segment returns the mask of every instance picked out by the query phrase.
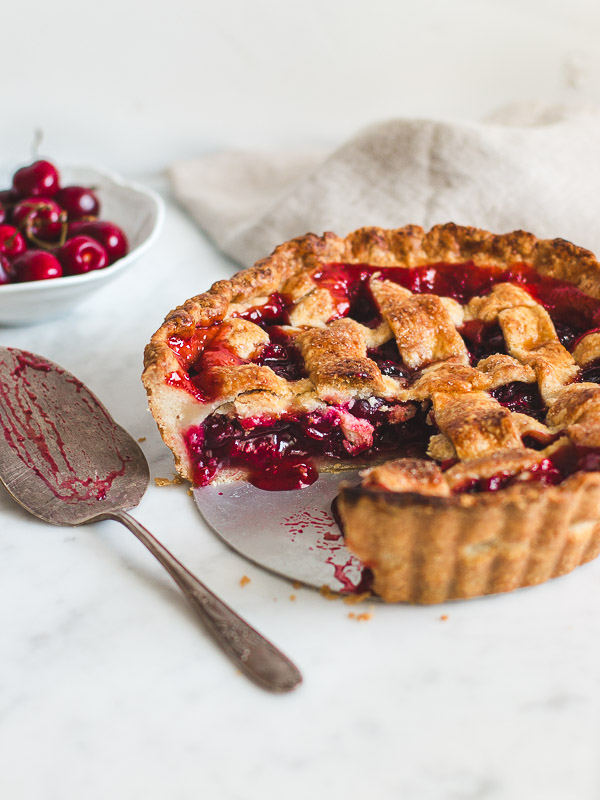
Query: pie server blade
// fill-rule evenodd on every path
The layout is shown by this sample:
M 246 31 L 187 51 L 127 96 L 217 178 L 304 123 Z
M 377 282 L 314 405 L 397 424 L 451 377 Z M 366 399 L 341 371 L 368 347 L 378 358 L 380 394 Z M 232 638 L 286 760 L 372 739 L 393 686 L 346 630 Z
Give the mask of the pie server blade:
M 331 504 L 337 494 L 340 480 L 351 481 L 358 476 L 358 471 L 346 471 L 342 474 L 322 474 L 314 484 L 302 490 L 286 491 L 264 491 L 242 481 L 196 488 L 193 493 L 196 504 L 208 525 L 232 548 L 247 559 L 282 576 L 316 588 L 326 587 L 335 592 L 351 594 L 361 591 L 365 583 L 364 566 L 345 546 L 342 535 L 332 515 Z

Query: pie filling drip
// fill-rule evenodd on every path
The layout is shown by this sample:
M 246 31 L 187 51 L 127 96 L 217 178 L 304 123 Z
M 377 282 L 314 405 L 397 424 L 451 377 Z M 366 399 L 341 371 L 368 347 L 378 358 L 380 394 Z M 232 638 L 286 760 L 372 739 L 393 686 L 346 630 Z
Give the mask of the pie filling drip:
M 376 338 L 385 320 L 373 292 L 374 280 L 404 288 L 414 295 L 431 295 L 452 300 L 456 309 L 465 308 L 471 299 L 485 297 L 495 285 L 509 283 L 521 288 L 548 313 L 561 345 L 571 353 L 583 337 L 600 329 L 600 303 L 568 283 L 541 276 L 528 265 L 516 264 L 506 271 L 498 267 L 443 263 L 411 268 L 384 268 L 361 264 L 327 264 L 312 275 L 315 291 L 326 290 L 327 317 L 315 327 L 321 330 L 336 320 L 355 320 L 372 340 L 364 353 L 388 383 L 380 396 L 354 396 L 350 401 L 338 402 L 333 397 L 312 410 L 290 408 L 282 412 L 237 416 L 230 403 L 219 406 L 224 370 L 215 369 L 248 366 L 267 367 L 288 386 L 299 387 L 308 382 L 310 372 L 301 351 L 299 334 L 312 327 L 294 318 L 297 301 L 276 292 L 253 307 L 236 309 L 228 319 L 247 320 L 265 332 L 251 352 L 243 352 L 218 336 L 222 324 L 197 330 L 190 339 L 171 337 L 170 344 L 182 367 L 168 378 L 169 383 L 187 389 L 199 402 L 216 406 L 200 425 L 192 425 L 184 434 L 197 486 L 209 483 L 223 468 L 241 470 L 256 487 L 273 490 L 297 489 L 312 484 L 319 475 L 315 463 L 331 459 L 361 466 L 387 458 L 425 458 L 433 436 L 440 437 L 430 396 L 402 398 L 402 390 L 417 389 L 439 362 L 408 364 L 402 356 L 394 335 L 380 343 Z M 470 478 L 453 486 L 452 492 L 492 492 L 522 481 L 556 485 L 575 472 L 600 469 L 600 449 L 568 443 L 519 473 L 500 471 L 487 477 Z M 537 432 L 536 423 L 545 423 L 547 410 L 537 379 L 503 381 L 486 393 L 507 410 L 533 419 L 532 430 L 522 434 L 523 447 L 541 451 L 559 437 Z M 461 338 L 470 367 L 475 367 L 488 357 L 509 353 L 502 327 L 496 319 L 461 319 L 455 328 Z M 582 366 L 572 381 L 600 383 L 600 358 Z M 361 381 L 365 358 L 346 358 L 349 380 Z M 435 456 L 443 472 L 455 465 L 460 458 Z M 395 387 L 396 397 L 389 394 L 389 386 Z M 446 355 L 438 361 L 454 360 Z

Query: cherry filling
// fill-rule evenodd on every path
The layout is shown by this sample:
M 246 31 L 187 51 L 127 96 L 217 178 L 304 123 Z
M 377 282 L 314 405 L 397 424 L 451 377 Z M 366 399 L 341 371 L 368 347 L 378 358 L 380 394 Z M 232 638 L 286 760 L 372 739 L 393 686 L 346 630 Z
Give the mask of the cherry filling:
M 322 457 L 366 463 L 379 455 L 424 457 L 434 428 L 425 422 L 427 411 L 414 404 L 389 403 L 380 398 L 356 399 L 346 407 L 272 419 L 244 421 L 216 413 L 187 431 L 185 438 L 198 486 L 209 483 L 221 467 L 243 468 L 253 483 L 263 489 L 296 489 L 315 482 L 317 472 L 310 459 Z M 562 345 L 572 351 L 581 337 L 600 328 L 600 301 L 585 295 L 571 284 L 542 276 L 526 264 L 516 264 L 505 270 L 499 267 L 441 263 L 411 268 L 377 267 L 366 264 L 333 264 L 326 264 L 312 276 L 317 285 L 328 290 L 335 304 L 331 320 L 346 316 L 372 328 L 382 321 L 368 282 L 375 273 L 416 293 L 433 293 L 466 304 L 472 297 L 485 295 L 496 283 L 509 282 L 522 286 L 549 312 Z M 271 294 L 266 303 L 238 311 L 235 316 L 254 322 L 269 334 L 269 341 L 251 359 L 244 360 L 217 339 L 219 325 L 197 329 L 189 339 L 174 336 L 168 341 L 181 367 L 167 378 L 169 383 L 185 388 L 203 403 L 213 399 L 209 383 L 210 367 L 253 363 L 270 368 L 289 383 L 307 377 L 304 362 L 288 331 L 290 299 L 278 292 Z M 468 483 L 458 489 L 467 492 L 495 491 L 523 481 L 555 485 L 574 472 L 600 469 L 600 451 L 566 449 L 517 476 L 502 474 Z M 474 365 L 489 355 L 507 352 L 501 328 L 472 319 L 459 328 Z M 511 411 L 527 414 L 542 422 L 546 410 L 536 383 L 512 382 L 489 393 Z M 377 348 L 369 349 L 367 356 L 378 364 L 382 375 L 413 382 L 419 375 L 404 364 L 394 339 Z M 581 370 L 577 380 L 600 382 L 600 359 Z M 523 440 L 526 447 L 542 448 L 548 444 L 534 439 Z
M 401 377 L 406 378 L 410 377 L 411 373 L 409 369 L 403 362 L 398 350 L 396 341 L 392 339 L 381 346 L 377 348 L 368 349 L 367 356 L 377 363 L 382 375 L 393 377 Z
M 488 393 L 497 400 L 503 406 L 514 412 L 526 414 L 542 422 L 545 417 L 546 409 L 540 394 L 538 384 L 536 383 L 512 382 L 501 386 Z
M 506 354 L 506 347 L 502 331 L 498 324 L 489 325 L 479 320 L 470 320 L 463 324 L 459 331 L 465 342 L 470 358 L 471 364 L 474 366 L 482 359 L 495 354 Z
M 187 431 L 186 442 L 195 469 L 194 482 L 198 485 L 207 485 L 221 467 L 241 468 L 249 472 L 249 480 L 260 488 L 277 490 L 302 488 L 314 482 L 319 475 L 310 460 L 317 457 L 348 461 L 356 457 L 364 464 L 382 452 L 423 458 L 432 429 L 426 422 L 426 413 L 410 404 L 388 404 L 381 400 L 354 400 L 347 408 L 332 408 L 275 420 L 253 420 L 250 428 L 245 427 L 239 419 L 216 413 L 209 416 L 201 426 L 194 426 Z
M 578 381 L 583 382 L 589 382 L 600 383 L 600 359 L 597 359 L 584 367 L 580 372 L 578 376 Z
M 292 337 L 278 326 L 271 326 L 269 329 L 270 343 L 263 348 L 253 360 L 257 364 L 270 367 L 276 374 L 289 381 L 295 381 L 307 377 L 304 362 L 300 352 L 293 342 Z
M 545 458 L 535 465 L 518 474 L 498 473 L 488 478 L 474 479 L 464 483 L 454 489 L 455 493 L 471 493 L 492 492 L 507 488 L 514 485 L 535 483 L 550 486 L 558 485 L 571 475 L 578 472 L 600 471 L 600 449 L 571 446 L 566 446 L 556 452 L 549 458 Z

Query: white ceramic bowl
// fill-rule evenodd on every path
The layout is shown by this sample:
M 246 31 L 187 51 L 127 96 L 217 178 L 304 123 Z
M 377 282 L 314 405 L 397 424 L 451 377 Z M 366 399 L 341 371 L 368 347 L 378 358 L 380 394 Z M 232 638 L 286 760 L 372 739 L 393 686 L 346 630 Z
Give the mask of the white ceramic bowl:
M 84 274 L 39 281 L 0 285 L 0 325 L 12 325 L 29 324 L 60 315 L 79 303 L 91 293 L 118 277 L 151 246 L 157 237 L 164 217 L 164 204 L 161 198 L 153 191 L 136 183 L 126 181 L 111 172 L 89 166 L 59 167 L 62 185 L 80 185 L 94 188 L 101 202 L 100 218 L 114 223 L 123 229 L 129 241 L 130 251 L 126 256 L 105 268 Z

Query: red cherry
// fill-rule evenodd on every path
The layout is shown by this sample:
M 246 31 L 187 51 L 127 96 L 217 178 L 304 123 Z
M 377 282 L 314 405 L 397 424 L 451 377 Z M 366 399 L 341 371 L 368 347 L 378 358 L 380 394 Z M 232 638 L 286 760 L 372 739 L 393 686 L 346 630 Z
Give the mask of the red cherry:
M 21 201 L 14 207 L 12 216 L 14 225 L 24 232 L 28 238 L 40 240 L 45 243 L 55 243 L 60 240 L 66 220 L 66 214 L 57 203 L 48 198 L 36 197 L 31 197 Z
M 65 243 L 57 252 L 57 256 L 64 270 L 64 274 L 69 275 L 82 274 L 90 271 L 105 268 L 108 264 L 108 260 L 106 252 L 100 243 L 93 239 L 86 236 L 77 236 Z
M 106 221 L 97 220 L 92 222 L 87 222 L 77 229 L 77 233 L 83 235 L 88 236 L 96 240 L 104 247 L 110 264 L 127 254 L 129 247 L 127 239 L 123 231 L 113 223 Z
M 76 236 L 81 235 L 81 230 L 87 223 L 88 225 L 89 220 L 82 219 L 84 220 L 76 220 L 68 223 L 68 231 L 67 238 L 70 239 Z
M 59 174 L 55 167 L 48 161 L 40 160 L 32 164 L 15 171 L 13 178 L 13 190 L 21 197 L 27 197 L 31 196 L 42 197 L 48 197 L 54 195 L 59 188 Z
M 91 216 L 96 217 L 99 215 L 100 207 L 99 201 L 95 193 L 91 189 L 80 186 L 68 186 L 59 190 L 54 198 L 59 205 L 67 212 L 69 221 L 76 220 Z
M 24 239 L 15 227 L 8 225 L 0 225 L 0 253 L 10 258 L 14 258 L 22 253 L 26 250 L 26 244 Z
M 4 254 L 0 254 L 0 285 L 7 284 L 11 282 L 11 276 L 12 270 L 11 265 L 8 259 Z
M 29 250 L 24 253 L 14 260 L 12 266 L 16 282 L 23 282 L 43 280 L 61 277 L 63 273 L 62 268 L 57 258 L 50 253 L 40 250 Z

